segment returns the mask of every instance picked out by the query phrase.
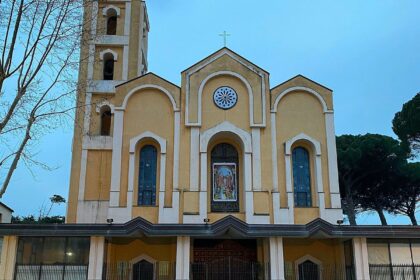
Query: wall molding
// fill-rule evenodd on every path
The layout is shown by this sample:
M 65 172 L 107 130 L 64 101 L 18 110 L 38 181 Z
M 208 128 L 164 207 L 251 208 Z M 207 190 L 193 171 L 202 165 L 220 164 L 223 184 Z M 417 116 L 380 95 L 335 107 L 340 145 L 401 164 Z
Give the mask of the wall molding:
M 319 93 L 312 89 L 307 87 L 295 86 L 297 87 L 292 87 L 285 90 L 278 95 L 275 100 L 271 112 L 275 112 L 276 114 L 277 110 L 278 104 L 281 100 L 284 97 L 289 93 L 296 91 L 303 91 L 309 93 L 310 93 L 316 97 L 320 102 L 322 106 L 324 113 L 327 112 L 329 112 L 327 105 L 325 101 Z

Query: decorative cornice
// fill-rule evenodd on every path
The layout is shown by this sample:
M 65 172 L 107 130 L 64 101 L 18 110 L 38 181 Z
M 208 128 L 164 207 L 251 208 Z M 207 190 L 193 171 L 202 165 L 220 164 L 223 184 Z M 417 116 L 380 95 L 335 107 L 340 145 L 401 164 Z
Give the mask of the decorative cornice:
M 228 216 L 212 224 L 153 224 L 140 217 L 134 219 L 124 224 L 40 224 L 0 224 L 0 235 L 35 236 L 90 236 L 123 237 L 152 236 L 156 237 L 179 236 L 204 237 L 213 237 L 222 236 L 231 232 L 243 237 L 253 238 L 278 236 L 282 237 L 305 238 L 320 236 L 328 238 L 348 238 L 357 237 L 380 238 L 420 238 L 420 226 L 359 226 L 333 225 L 321 219 L 317 219 L 305 225 L 267 224 L 248 224 L 232 216 Z

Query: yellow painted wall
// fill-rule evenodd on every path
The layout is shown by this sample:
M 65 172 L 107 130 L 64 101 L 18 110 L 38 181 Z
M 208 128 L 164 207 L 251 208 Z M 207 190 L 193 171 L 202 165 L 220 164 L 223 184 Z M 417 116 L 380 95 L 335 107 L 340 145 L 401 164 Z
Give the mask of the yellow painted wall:
M 124 35 L 124 31 L 125 11 L 125 5 L 124 3 L 112 2 L 113 3 L 100 2 L 98 6 L 99 10 L 98 8 L 99 13 L 97 21 L 97 34 L 100 35 L 106 35 L 106 30 L 107 16 L 103 16 L 103 8 L 109 5 L 111 5 L 116 7 L 120 9 L 120 16 L 117 17 L 117 28 L 116 35 Z
M 215 62 L 208 65 L 191 75 L 190 79 L 189 90 L 190 88 L 189 104 L 187 104 L 189 111 L 190 122 L 198 122 L 198 93 L 201 82 L 211 74 L 220 71 L 230 71 L 239 73 L 248 81 L 252 88 L 254 99 L 254 116 L 255 122 L 260 123 L 262 122 L 261 97 L 261 84 L 266 81 L 261 81 L 261 77 L 238 62 L 226 55 L 224 55 L 216 60 Z
M 88 151 L 87 164 L 86 174 L 85 191 L 84 200 L 109 200 L 110 190 L 111 173 L 112 161 L 112 151 L 92 150 Z
M 102 102 L 109 101 L 110 97 L 105 94 L 96 94 L 92 96 L 91 108 L 90 126 L 89 130 L 91 136 L 96 136 L 100 135 L 101 127 L 101 111 L 97 112 L 97 108 L 101 105 Z M 112 114 L 111 121 L 110 131 L 110 135 L 111 137 L 113 132 L 114 118 Z
M 236 78 L 229 76 L 218 76 L 209 81 L 204 88 L 202 98 L 202 125 L 199 131 L 203 132 L 212 127 L 225 121 L 229 121 L 236 126 L 246 131 L 250 131 L 249 124 L 249 98 L 247 90 L 244 84 Z M 213 100 L 213 94 L 215 90 L 222 86 L 228 86 L 233 88 L 237 92 L 238 98 L 237 103 L 233 108 L 226 110 L 221 109 L 216 106 Z
M 103 80 L 103 74 L 104 60 L 100 60 L 100 52 L 109 49 L 117 53 L 117 59 L 116 61 L 114 57 L 114 71 L 113 80 L 122 80 L 123 58 L 123 48 L 121 47 L 111 46 L 113 47 L 105 46 L 96 47 L 95 56 L 94 72 L 93 77 L 94 80 Z
M 84 106 L 86 97 L 84 89 L 84 85 L 86 85 L 87 65 L 87 60 L 81 59 L 79 70 L 78 84 L 83 86 L 81 86 L 78 91 L 76 104 L 78 105 L 76 110 L 72 150 L 72 160 L 71 169 L 69 190 L 66 215 L 66 223 L 72 223 L 76 222 L 77 210 L 77 205 L 79 189 L 80 169 L 80 165 L 82 146 L 82 133 L 84 114 Z M 88 43 L 90 28 L 87 24 L 87 29 L 82 35 L 80 57 L 84 58 L 88 57 Z M 88 22 L 92 16 L 91 6 L 86 6 L 84 14 L 84 22 Z
M 285 173 L 285 157 L 283 143 L 301 133 L 304 133 L 320 142 L 321 146 L 322 177 L 326 201 L 326 208 L 330 207 L 328 172 L 328 165 L 325 123 L 325 119 L 322 107 L 318 99 L 311 94 L 300 91 L 288 93 L 278 104 L 276 119 L 277 143 L 278 163 L 279 187 L 282 205 L 287 205 Z M 315 186 L 315 179 L 316 177 L 314 165 L 315 157 L 314 149 L 310 146 L 306 146 L 310 153 L 311 161 L 312 195 L 316 203 Z
M 123 143 L 122 154 L 122 169 L 120 201 L 121 205 L 125 205 L 128 180 L 129 148 L 129 140 L 146 131 L 152 132 L 165 139 L 167 147 L 166 156 L 166 186 L 165 190 L 170 194 L 172 190 L 172 186 L 173 146 L 174 124 L 173 119 L 173 110 L 167 96 L 160 91 L 155 89 L 145 89 L 133 95 L 130 99 L 124 114 L 125 121 L 124 124 Z M 165 202 L 170 205 L 171 196 L 167 195 Z M 134 200 L 132 204 L 138 204 Z M 158 201 L 157 203 L 165 203 Z M 157 184 L 157 189 L 160 187 Z
M 198 121 L 198 92 L 203 80 L 213 73 L 220 71 L 231 71 L 240 75 L 249 82 L 252 93 L 250 98 L 248 88 L 239 78 L 224 74 L 212 78 L 204 85 L 201 102 L 201 124 L 199 128 L 200 134 L 226 120 L 251 134 L 249 103 L 252 100 L 254 122 L 261 125 L 265 116 L 267 126 L 260 128 L 261 178 L 262 190 L 254 193 L 254 214 L 266 215 L 270 214 L 273 222 L 272 192 L 273 188 L 270 109 L 272 111 L 276 99 L 284 90 L 297 86 L 310 88 L 318 92 L 326 103 L 328 110 L 332 110 L 332 91 L 300 75 L 270 90 L 267 73 L 243 59 L 241 63 L 226 55 L 217 58 L 213 55 L 198 63 L 212 62 L 192 74 L 190 68 L 183 72 L 181 88 L 153 74 L 138 77 L 138 58 L 140 51 L 139 36 L 143 36 L 143 29 L 139 30 L 140 22 L 146 21 L 145 12 L 140 1 L 132 1 L 131 15 L 128 76 L 134 79 L 117 87 L 115 94 L 107 94 L 95 93 L 92 98 L 92 104 L 107 100 L 117 107 L 121 107 L 128 94 L 135 91 L 128 101 L 124 114 L 121 172 L 120 206 L 125 207 L 127 202 L 129 151 L 128 153 L 130 139 L 146 131 L 150 131 L 166 139 L 167 145 L 165 183 L 165 201 L 159 201 L 157 193 L 157 204 L 162 203 L 167 207 L 172 206 L 174 139 L 174 112 L 179 110 L 181 119 L 179 157 L 180 218 L 184 212 L 190 214 L 198 212 L 198 192 L 189 192 L 190 184 L 190 138 L 191 128 L 184 123 Z M 331 207 L 329 191 L 327 149 L 324 113 L 320 101 L 311 94 L 301 91 L 295 91 L 286 95 L 278 105 L 276 113 L 278 180 L 282 208 L 287 206 L 285 179 L 284 142 L 303 132 L 321 143 L 321 159 L 326 208 Z M 111 159 L 112 151 L 89 151 L 85 198 L 89 200 L 105 200 L 109 197 L 98 193 L 103 189 L 109 189 L 110 167 L 104 167 Z M 71 182 L 67 221 L 75 222 L 80 168 L 82 131 L 84 114 L 83 110 L 78 110 L 76 117 L 77 121 L 74 137 Z M 311 171 L 313 208 L 295 208 L 295 222 L 299 224 L 306 223 L 318 217 L 319 213 L 315 181 L 314 150 L 308 146 L 311 156 Z M 99 53 L 103 50 L 110 48 L 118 53 L 118 59 L 115 63 L 114 80 L 122 79 L 123 46 L 96 46 L 95 53 L 94 79 L 102 80 L 103 61 L 99 61 Z M 221 110 L 213 103 L 213 93 L 219 86 L 229 86 L 235 89 L 238 95 L 238 102 L 235 107 L 229 110 Z M 140 145 L 136 149 L 135 157 L 133 217 L 141 216 L 152 222 L 157 222 L 158 207 L 137 207 L 137 188 L 138 166 Z M 238 140 L 227 134 L 218 136 L 210 141 L 209 148 L 217 142 L 228 142 L 237 146 L 239 154 L 240 175 L 243 174 L 243 148 Z M 100 116 L 92 105 L 90 135 L 99 135 L 100 127 Z M 124 35 L 125 3 L 111 2 L 122 10 L 118 20 L 117 35 Z M 99 35 L 104 34 L 106 17 L 102 16 L 102 9 L 107 3 L 100 1 L 97 27 Z M 233 215 L 244 220 L 244 208 L 243 175 L 239 182 L 241 206 L 240 212 Z M 210 212 L 210 198 L 211 178 L 209 149 L 207 181 L 208 197 L 208 209 Z M 227 215 L 226 213 L 209 213 L 209 217 L 213 222 Z M 135 89 L 145 85 L 152 85 L 167 90 L 167 95 L 159 89 L 146 88 Z M 86 77 L 86 64 L 82 63 L 80 70 L 81 77 Z M 84 102 L 85 95 L 82 91 L 78 97 L 80 102 Z M 189 120 L 184 119 L 187 106 L 189 111 Z M 158 166 L 157 190 L 159 188 L 159 171 L 162 167 Z M 87 46 L 83 46 L 82 55 L 87 53 Z M 264 112 L 262 101 L 264 95 L 266 103 Z M 188 105 L 186 98 L 188 84 L 189 94 Z M 304 142 L 296 144 L 306 146 Z M 90 16 L 87 8 L 86 17 Z M 106 176 L 100 176 L 108 171 Z M 250 65 L 250 70 L 245 64 Z
M 323 265 L 340 265 L 344 264 L 344 247 L 342 241 L 331 239 L 292 239 L 286 238 L 283 239 L 284 253 L 284 258 L 285 262 L 294 262 L 300 258 L 309 255 L 321 261 Z
M 145 237 L 143 238 L 132 239 L 129 243 L 126 239 L 116 240 L 115 243 L 109 243 L 108 248 L 108 260 L 112 263 L 120 261 L 130 261 L 135 258 L 142 255 L 146 255 L 158 261 L 166 261 L 175 262 L 176 258 L 176 238 L 147 238 Z

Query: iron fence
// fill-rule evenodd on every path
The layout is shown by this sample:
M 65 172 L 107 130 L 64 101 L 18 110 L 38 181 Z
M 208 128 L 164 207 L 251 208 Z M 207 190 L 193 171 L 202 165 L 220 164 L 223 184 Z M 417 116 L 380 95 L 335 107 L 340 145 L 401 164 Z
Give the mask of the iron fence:
M 420 280 L 420 264 L 383 264 L 385 265 L 377 264 L 369 264 L 370 280 Z
M 320 265 L 310 264 L 305 264 L 295 265 L 294 263 L 286 262 L 285 265 L 285 279 L 288 280 L 352 280 L 356 280 L 353 266 L 348 266 L 336 264 L 324 264 Z
M 193 280 L 269 280 L 269 264 L 244 260 L 232 257 L 225 257 L 213 260 L 209 262 L 201 262 L 191 263 L 190 270 L 190 279 Z
M 175 280 L 175 263 L 167 261 L 152 262 L 142 261 L 134 263 L 127 261 L 119 261 L 117 262 L 104 264 L 103 276 L 102 279 L 105 280 L 171 280 Z
M 15 280 L 86 280 L 88 271 L 88 265 L 27 265 L 17 264 L 15 267 Z

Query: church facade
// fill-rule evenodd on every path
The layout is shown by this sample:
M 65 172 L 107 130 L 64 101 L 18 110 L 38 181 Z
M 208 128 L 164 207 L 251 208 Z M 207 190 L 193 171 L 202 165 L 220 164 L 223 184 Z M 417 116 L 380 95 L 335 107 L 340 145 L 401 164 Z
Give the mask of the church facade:
M 0 271 L 2 279 L 24 279 L 34 266 L 41 280 L 44 270 L 55 275 L 56 263 L 61 265 L 57 272 L 65 279 L 278 279 L 366 279 L 400 259 L 411 263 L 415 276 L 420 254 L 418 227 L 352 227 L 342 225 L 343 215 L 339 190 L 334 122 L 333 90 L 300 75 L 277 85 L 271 85 L 268 72 L 228 48 L 221 49 L 182 71 L 180 86 L 148 71 L 148 33 L 150 28 L 146 5 L 143 1 L 122 1 L 94 1 L 84 15 L 91 25 L 80 55 L 87 58 L 80 64 L 78 101 L 81 105 L 76 115 L 70 185 L 66 225 L 0 226 L 0 233 L 5 236 Z M 404 241 L 395 241 L 396 236 Z

